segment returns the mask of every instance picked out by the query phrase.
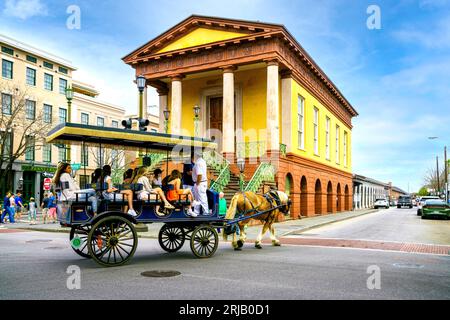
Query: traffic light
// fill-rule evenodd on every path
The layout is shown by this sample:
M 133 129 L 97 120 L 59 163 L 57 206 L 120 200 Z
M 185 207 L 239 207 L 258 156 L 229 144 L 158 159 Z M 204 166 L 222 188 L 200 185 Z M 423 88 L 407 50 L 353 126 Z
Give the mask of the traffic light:
M 129 120 L 123 120 L 122 122 L 122 126 L 126 128 L 124 129 L 131 129 L 132 127 L 132 119 L 127 119 Z
M 147 131 L 147 127 L 150 123 L 151 122 L 147 119 L 140 119 L 138 120 L 139 126 L 139 131 Z

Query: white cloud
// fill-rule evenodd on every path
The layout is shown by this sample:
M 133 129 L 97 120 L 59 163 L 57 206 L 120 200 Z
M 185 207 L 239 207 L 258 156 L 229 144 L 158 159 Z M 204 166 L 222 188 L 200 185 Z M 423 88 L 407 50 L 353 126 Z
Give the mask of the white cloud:
M 434 23 L 427 22 L 426 26 L 417 26 L 417 25 L 405 27 L 404 29 L 397 31 L 393 32 L 394 38 L 403 42 L 408 43 L 417 44 L 429 49 L 443 49 L 450 48 L 450 16 L 446 16 L 446 17 Z
M 47 7 L 39 0 L 6 0 L 5 5 L 3 12 L 5 15 L 19 18 L 23 20 L 35 16 L 43 16 L 47 15 Z

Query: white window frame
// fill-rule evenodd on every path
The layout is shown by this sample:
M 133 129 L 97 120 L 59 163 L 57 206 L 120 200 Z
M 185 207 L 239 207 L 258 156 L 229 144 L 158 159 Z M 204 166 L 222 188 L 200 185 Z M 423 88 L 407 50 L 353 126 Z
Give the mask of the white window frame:
M 313 112 L 313 122 L 314 134 L 313 132 L 314 140 L 314 153 L 315 155 L 319 155 L 320 150 L 319 145 L 319 109 L 316 107 L 314 107 Z
M 348 135 L 347 131 L 344 131 L 344 137 L 343 144 L 344 142 L 343 158 L 344 156 L 343 162 L 344 160 L 344 166 L 347 167 L 348 165 L 348 156 L 347 152 L 348 142 Z
M 298 103 L 297 117 L 298 137 L 298 149 L 303 150 L 305 149 L 305 135 L 304 131 L 305 127 L 305 99 L 300 95 L 298 95 L 298 99 L 297 103 Z
M 335 143 L 336 152 L 335 157 L 336 155 L 336 164 L 340 164 L 340 129 L 339 125 L 336 125 L 336 136 L 335 140 L 336 144 Z
M 330 148 L 331 138 L 330 133 L 331 123 L 331 119 L 328 117 L 326 117 L 326 160 L 330 160 Z

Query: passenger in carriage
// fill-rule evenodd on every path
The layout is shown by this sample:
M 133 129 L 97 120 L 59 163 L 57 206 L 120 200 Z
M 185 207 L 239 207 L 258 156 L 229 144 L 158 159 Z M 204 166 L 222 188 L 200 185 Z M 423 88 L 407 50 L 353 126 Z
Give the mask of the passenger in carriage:
M 123 175 L 123 183 L 126 184 L 131 184 L 132 182 L 132 181 L 134 170 L 130 168 L 131 169 L 126 170 Z
M 168 202 L 161 188 L 152 188 L 149 177 L 148 176 L 149 174 L 147 166 L 139 168 L 135 177 L 132 183 L 138 184 L 142 184 L 144 189 L 138 192 L 138 198 L 141 200 L 147 200 L 152 199 L 151 195 L 154 195 L 156 200 L 156 194 L 160 197 L 164 203 L 164 207 L 167 209 L 175 209 L 175 207 Z
M 197 214 L 193 212 L 192 208 L 194 204 L 193 201 L 193 195 L 191 189 L 181 189 L 181 184 L 182 176 L 181 172 L 177 170 L 173 170 L 167 180 L 167 185 L 173 186 L 167 192 L 167 199 L 170 201 L 175 201 L 179 200 L 181 195 L 181 199 L 188 199 L 191 204 L 188 208 L 187 213 L 193 217 L 197 217 Z
M 126 200 L 128 203 L 128 214 L 132 216 L 137 216 L 137 214 L 133 208 L 133 190 L 121 190 L 119 194 L 115 192 L 119 190 L 113 186 L 111 175 L 111 166 L 105 165 L 103 168 L 102 175 L 100 179 L 101 186 L 105 185 L 105 189 L 102 193 L 104 199 L 112 201 L 117 200 Z
M 67 184 L 67 188 L 61 188 L 60 197 L 60 201 L 90 201 L 92 204 L 92 210 L 95 215 L 97 212 L 97 204 L 96 191 L 93 189 L 80 189 L 78 183 L 73 179 L 71 175 L 72 170 L 69 163 L 60 163 L 54 177 L 53 182 L 55 186 L 59 187 Z

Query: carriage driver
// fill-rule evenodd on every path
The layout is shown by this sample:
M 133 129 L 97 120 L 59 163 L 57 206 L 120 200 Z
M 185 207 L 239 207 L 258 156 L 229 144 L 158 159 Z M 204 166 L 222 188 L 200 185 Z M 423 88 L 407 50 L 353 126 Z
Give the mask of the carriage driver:
M 192 171 L 192 177 L 194 184 L 193 190 L 192 190 L 195 201 L 194 202 L 194 211 L 197 215 L 201 215 L 203 210 L 203 215 L 209 215 L 209 211 L 207 195 L 208 182 L 207 177 L 207 165 L 205 161 L 202 156 L 202 150 L 196 148 L 194 152 L 194 158 L 195 164 Z

